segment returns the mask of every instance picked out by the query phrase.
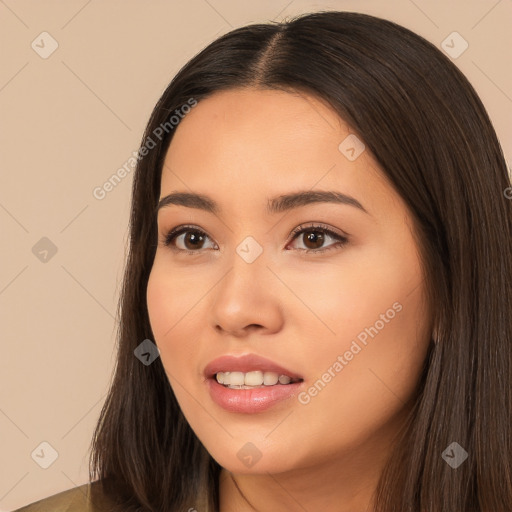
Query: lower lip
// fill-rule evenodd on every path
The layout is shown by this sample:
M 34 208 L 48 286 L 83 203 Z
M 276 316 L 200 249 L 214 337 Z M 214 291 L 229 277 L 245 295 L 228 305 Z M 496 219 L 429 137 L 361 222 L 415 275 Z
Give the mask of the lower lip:
M 208 378 L 207 383 L 212 400 L 218 405 L 228 411 L 240 413 L 256 413 L 264 411 L 282 402 L 295 396 L 304 383 L 303 381 L 285 385 L 276 385 L 251 389 L 232 389 L 218 383 L 215 378 Z

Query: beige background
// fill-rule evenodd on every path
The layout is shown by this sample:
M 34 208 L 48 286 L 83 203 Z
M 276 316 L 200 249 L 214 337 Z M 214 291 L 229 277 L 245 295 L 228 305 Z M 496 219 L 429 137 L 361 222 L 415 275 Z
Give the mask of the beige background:
M 186 61 L 217 36 L 243 24 L 279 19 L 303 12 L 334 9 L 364 12 L 397 21 L 439 46 L 455 30 L 470 44 L 455 61 L 480 95 L 492 119 L 508 160 L 512 156 L 512 0 L 448 1 L 343 1 L 317 2 L 296 0 L 266 1 L 205 0 L 183 1 L 86 0 L 60 1 L 0 0 L 1 65 L 0 70 L 0 178 L 0 222 L 2 242 L 0 273 L 1 354 L 0 359 L 0 511 L 10 511 L 25 504 L 86 482 L 89 441 L 106 393 L 114 362 L 115 314 L 125 254 L 132 172 L 100 201 L 92 193 L 136 152 L 151 109 L 173 76 Z M 58 42 L 58 49 L 45 60 L 31 47 L 32 41 L 39 52 L 49 51 L 51 42 L 44 30 Z M 40 443 L 48 442 L 59 455 L 46 470 L 38 464 L 51 461 L 51 449 Z M 53 255 L 48 241 L 38 242 L 45 236 L 58 250 Z

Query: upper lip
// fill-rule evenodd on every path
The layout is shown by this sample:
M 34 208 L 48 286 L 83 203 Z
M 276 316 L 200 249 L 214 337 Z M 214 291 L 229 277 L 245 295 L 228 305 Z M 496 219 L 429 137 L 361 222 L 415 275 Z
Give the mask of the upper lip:
M 303 379 L 299 374 L 261 356 L 254 354 L 246 354 L 241 356 L 227 355 L 222 356 L 211 361 L 204 369 L 204 374 L 206 378 L 212 378 L 217 372 L 237 371 L 246 373 L 251 371 L 274 372 L 280 375 L 286 375 L 294 379 Z

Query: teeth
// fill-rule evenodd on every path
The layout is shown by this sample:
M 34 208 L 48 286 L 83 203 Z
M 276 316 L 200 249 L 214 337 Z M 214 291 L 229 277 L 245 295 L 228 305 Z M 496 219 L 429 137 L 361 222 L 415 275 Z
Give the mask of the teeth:
M 273 385 L 277 384 L 278 380 L 279 377 L 277 373 L 269 372 L 265 372 L 263 375 L 263 384 L 266 385 Z
M 278 373 L 274 372 L 251 371 L 246 373 L 240 372 L 218 372 L 216 375 L 216 379 L 219 383 L 229 387 L 233 387 L 239 389 L 247 389 L 253 387 L 270 386 L 278 384 L 288 384 L 293 381 L 288 375 L 279 375 Z
M 241 372 L 243 382 L 240 383 L 249 386 L 260 386 L 262 385 L 264 381 L 263 376 L 263 372 L 259 371 L 252 371 L 247 373 L 246 373 L 244 378 L 243 372 L 242 374 Z

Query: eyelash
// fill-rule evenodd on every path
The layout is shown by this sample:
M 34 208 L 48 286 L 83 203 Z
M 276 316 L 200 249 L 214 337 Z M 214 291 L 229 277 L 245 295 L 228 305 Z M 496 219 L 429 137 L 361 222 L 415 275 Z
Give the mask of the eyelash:
M 294 229 L 290 236 L 291 236 L 293 241 L 301 234 L 305 232 L 321 232 L 338 241 L 339 242 L 322 249 L 296 249 L 302 252 L 309 253 L 324 253 L 337 247 L 342 247 L 348 243 L 348 238 L 337 233 L 322 224 L 312 224 L 307 226 L 301 225 Z M 198 250 L 194 251 L 183 249 L 179 249 L 171 245 L 174 240 L 180 235 L 184 233 L 191 232 L 197 233 L 201 236 L 209 237 L 205 232 L 192 226 L 180 226 L 173 229 L 164 237 L 164 246 L 171 248 L 174 251 L 184 253 L 191 255 L 196 255 L 202 251 Z

